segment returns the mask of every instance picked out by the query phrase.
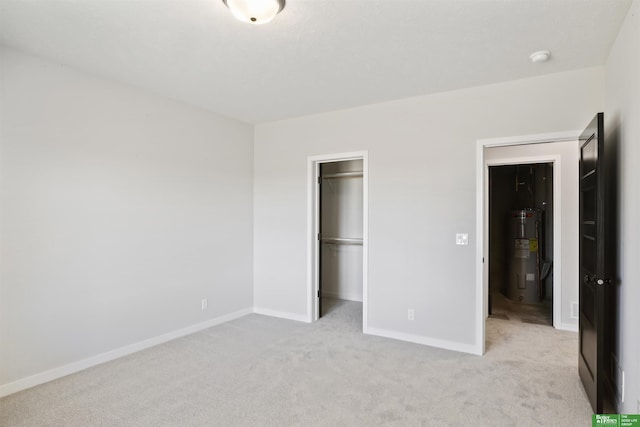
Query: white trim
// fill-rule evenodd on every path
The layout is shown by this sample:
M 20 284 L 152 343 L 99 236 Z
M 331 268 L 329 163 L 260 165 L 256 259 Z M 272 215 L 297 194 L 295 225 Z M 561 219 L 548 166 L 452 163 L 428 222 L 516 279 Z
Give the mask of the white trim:
M 280 318 L 290 320 L 302 322 L 306 323 L 310 323 L 308 316 L 304 314 L 300 314 L 278 311 L 264 308 L 254 307 L 253 313 L 267 316 Z
M 351 152 L 311 156 L 307 157 L 307 234 L 308 238 L 307 253 L 307 317 L 309 322 L 316 321 L 319 317 L 317 300 L 316 296 L 318 292 L 318 260 L 317 253 L 319 249 L 317 239 L 319 215 L 317 209 L 319 196 L 316 191 L 319 174 L 319 164 L 323 163 L 341 161 L 362 159 L 363 163 L 363 266 L 362 274 L 363 280 L 363 332 L 367 333 L 368 327 L 368 175 L 368 151 Z
M 484 150 L 485 144 L 479 140 L 476 149 L 476 233 L 477 237 L 476 242 L 476 320 L 475 351 L 479 354 L 484 354 L 485 350 L 485 314 L 488 310 L 487 301 L 485 297 L 485 283 L 489 282 L 485 275 L 486 270 L 488 275 L 488 269 L 485 269 L 484 256 L 484 182 L 485 178 L 484 167 Z
M 489 147 L 509 146 L 530 144 L 547 143 L 574 141 L 578 139 L 582 131 L 576 131 L 571 131 L 552 133 L 525 135 L 509 137 L 481 139 L 477 140 L 478 147 L 484 148 Z
M 485 348 L 485 321 L 488 311 L 488 263 L 483 263 L 484 254 L 488 253 L 485 229 L 485 218 L 488 218 L 487 205 L 488 165 L 485 161 L 484 148 L 530 144 L 572 141 L 578 140 L 581 131 L 562 132 L 500 138 L 482 139 L 477 140 L 476 151 L 476 232 L 478 237 L 476 241 L 476 337 L 475 349 L 478 354 L 484 354 Z M 534 159 L 554 158 L 554 256 L 557 260 L 561 256 L 560 247 L 561 207 L 560 198 L 561 194 L 560 179 L 560 161 L 558 156 L 549 155 L 537 157 Z M 562 305 L 555 297 L 561 297 L 559 286 L 561 267 L 559 262 L 554 267 L 554 327 L 564 329 L 560 321 Z M 495 161 L 491 161 L 492 165 L 499 164 Z M 523 161 L 521 157 L 518 161 Z M 500 159 L 504 161 L 509 159 Z
M 410 334 L 375 328 L 369 328 L 367 334 L 377 336 L 415 343 L 429 346 L 443 349 L 478 355 L 483 355 L 477 351 L 477 345 L 465 344 L 457 342 L 426 337 L 418 335 Z
M 0 385 L 0 398 L 75 373 L 88 368 L 108 362 L 151 347 L 213 327 L 247 315 L 253 312 L 253 308 L 247 308 L 221 316 L 184 328 L 122 347 L 81 360 L 5 384 Z
M 569 331 L 578 333 L 578 326 L 580 326 L 576 323 L 571 324 L 569 323 L 557 323 L 559 324 L 554 324 L 554 327 L 559 330 Z

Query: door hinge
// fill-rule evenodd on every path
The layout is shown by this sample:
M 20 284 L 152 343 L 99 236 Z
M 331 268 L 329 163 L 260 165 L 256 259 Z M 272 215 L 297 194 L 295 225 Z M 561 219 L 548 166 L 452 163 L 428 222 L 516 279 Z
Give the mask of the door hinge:
M 318 233 L 317 236 L 318 241 L 322 240 L 321 239 L 321 233 Z
M 322 179 L 319 175 L 317 179 L 318 184 L 321 184 Z
M 320 298 L 321 292 L 319 288 L 317 292 L 317 297 Z

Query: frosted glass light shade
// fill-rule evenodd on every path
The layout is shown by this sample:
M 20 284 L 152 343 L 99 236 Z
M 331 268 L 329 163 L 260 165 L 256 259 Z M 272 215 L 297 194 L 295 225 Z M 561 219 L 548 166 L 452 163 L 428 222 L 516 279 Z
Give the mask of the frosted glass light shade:
M 263 24 L 271 21 L 284 7 L 284 0 L 223 0 L 232 13 L 238 20 L 254 24 Z

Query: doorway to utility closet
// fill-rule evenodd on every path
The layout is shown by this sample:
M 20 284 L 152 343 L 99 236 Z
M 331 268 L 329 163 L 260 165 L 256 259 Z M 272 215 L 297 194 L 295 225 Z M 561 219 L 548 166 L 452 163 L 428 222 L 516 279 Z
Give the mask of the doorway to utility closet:
M 363 272 L 363 159 L 319 163 L 318 187 L 318 318 L 332 316 L 352 323 L 362 329 Z
M 553 326 L 553 320 L 553 249 L 553 208 L 553 163 L 537 163 L 531 164 L 489 166 L 489 315 L 494 318 Z

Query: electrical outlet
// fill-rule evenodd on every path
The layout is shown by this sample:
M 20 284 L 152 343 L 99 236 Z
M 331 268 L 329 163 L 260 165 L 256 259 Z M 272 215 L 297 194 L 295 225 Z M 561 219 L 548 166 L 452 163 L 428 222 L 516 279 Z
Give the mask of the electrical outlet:
M 201 307 L 203 311 L 207 309 L 208 307 L 208 300 L 206 299 L 202 299 L 201 303 Z
M 413 321 L 415 317 L 415 313 L 414 309 L 408 309 L 408 320 L 409 320 Z
M 468 245 L 468 234 L 466 233 L 457 233 L 456 236 L 456 244 L 459 245 Z

